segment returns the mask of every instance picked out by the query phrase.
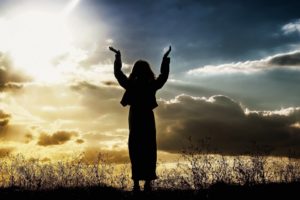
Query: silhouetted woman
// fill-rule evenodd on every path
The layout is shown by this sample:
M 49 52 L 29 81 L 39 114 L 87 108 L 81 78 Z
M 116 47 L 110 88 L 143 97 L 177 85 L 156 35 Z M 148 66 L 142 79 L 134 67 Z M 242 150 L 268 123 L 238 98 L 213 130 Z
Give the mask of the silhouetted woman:
M 157 90 L 161 88 L 168 79 L 170 58 L 168 56 L 171 50 L 171 46 L 163 57 L 161 66 L 160 75 L 156 78 L 150 66 L 146 61 L 140 60 L 134 64 L 131 74 L 127 77 L 121 70 L 122 64 L 120 51 L 114 49 L 110 46 L 110 50 L 116 53 L 114 65 L 114 74 L 120 85 L 126 90 L 121 101 L 122 106 L 130 105 L 129 116 L 129 138 L 128 142 L 129 148 L 129 154 L 131 162 L 132 176 L 134 183 L 134 191 L 140 191 L 139 180 L 145 180 L 144 190 L 151 190 L 151 181 L 157 178 L 156 173 L 157 150 L 156 143 L 156 131 L 154 114 L 152 110 L 158 106 L 155 95 Z

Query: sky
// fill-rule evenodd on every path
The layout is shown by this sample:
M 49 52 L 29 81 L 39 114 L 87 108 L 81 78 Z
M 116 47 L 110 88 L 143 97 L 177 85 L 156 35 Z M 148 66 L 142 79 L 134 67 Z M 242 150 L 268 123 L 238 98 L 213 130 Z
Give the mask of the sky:
M 113 74 L 114 55 L 108 49 L 109 45 L 121 50 L 124 71 L 128 76 L 135 61 L 141 59 L 148 61 L 157 76 L 162 58 L 168 46 L 172 45 L 170 77 L 167 83 L 156 95 L 159 107 L 155 109 L 157 132 L 158 158 L 164 162 L 194 145 L 199 152 L 203 151 L 203 141 L 209 141 L 209 152 L 225 155 L 241 155 L 259 152 L 267 155 L 300 157 L 300 15 L 298 10 L 300 2 L 294 0 L 276 1 L 246 0 L 242 1 L 232 0 L 168 0 L 152 1 L 122 0 L 1 0 L 0 5 L 0 157 L 21 153 L 28 157 L 55 160 L 83 153 L 87 160 L 93 160 L 98 152 L 109 155 L 110 160 L 117 163 L 128 161 L 127 143 L 128 135 L 128 109 L 121 106 L 120 101 L 124 91 L 118 86 Z

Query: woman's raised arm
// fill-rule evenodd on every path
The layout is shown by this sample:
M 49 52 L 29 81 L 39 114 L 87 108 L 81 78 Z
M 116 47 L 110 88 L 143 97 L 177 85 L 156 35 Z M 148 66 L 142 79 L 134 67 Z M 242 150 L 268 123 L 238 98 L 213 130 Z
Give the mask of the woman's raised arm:
M 156 78 L 155 85 L 156 89 L 159 89 L 163 87 L 163 86 L 166 82 L 168 78 L 169 74 L 170 57 L 168 57 L 170 52 L 171 52 L 171 46 L 170 46 L 167 52 L 164 54 L 163 59 L 161 65 L 160 74 L 157 79 Z
M 116 78 L 119 84 L 125 89 L 127 88 L 128 84 L 128 80 L 127 76 L 123 73 L 121 69 L 122 67 L 121 55 L 120 51 L 113 48 L 114 47 L 109 47 L 109 49 L 115 53 L 114 70 L 114 75 Z

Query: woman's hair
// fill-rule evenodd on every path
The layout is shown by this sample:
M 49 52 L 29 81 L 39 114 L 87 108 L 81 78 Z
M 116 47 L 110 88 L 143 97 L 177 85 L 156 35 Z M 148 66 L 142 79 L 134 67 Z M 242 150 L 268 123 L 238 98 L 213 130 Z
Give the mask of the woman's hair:
M 155 79 L 155 75 L 152 70 L 150 66 L 147 61 L 142 60 L 138 60 L 134 65 L 131 73 L 129 77 L 129 80 L 133 80 L 138 79 L 152 81 Z

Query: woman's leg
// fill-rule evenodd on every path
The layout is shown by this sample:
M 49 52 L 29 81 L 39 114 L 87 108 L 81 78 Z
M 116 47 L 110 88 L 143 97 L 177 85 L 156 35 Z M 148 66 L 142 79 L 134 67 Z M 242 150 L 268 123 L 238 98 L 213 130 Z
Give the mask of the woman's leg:
M 134 185 L 133 190 L 136 191 L 140 191 L 140 189 L 139 180 L 135 179 L 134 181 Z
M 146 180 L 144 186 L 144 191 L 151 191 L 152 187 L 151 186 L 151 180 Z

